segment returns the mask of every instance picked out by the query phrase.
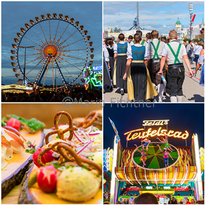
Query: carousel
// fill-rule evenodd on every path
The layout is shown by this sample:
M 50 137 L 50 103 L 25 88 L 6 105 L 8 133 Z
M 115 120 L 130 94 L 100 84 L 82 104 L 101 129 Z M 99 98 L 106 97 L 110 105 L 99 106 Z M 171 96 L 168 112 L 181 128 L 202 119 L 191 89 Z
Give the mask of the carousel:
M 113 204 L 127 202 L 132 203 L 135 197 L 143 193 L 153 193 L 159 200 L 160 204 L 167 204 L 171 197 L 174 196 L 178 202 L 182 200 L 189 199 L 201 200 L 203 197 L 203 193 L 202 182 L 204 178 L 204 148 L 199 148 L 198 135 L 194 133 L 191 137 L 191 146 L 187 146 L 187 140 L 190 136 L 187 130 L 181 131 L 169 130 L 168 127 L 169 120 L 144 120 L 142 126 L 144 128 L 137 129 L 124 133 L 126 137 L 126 148 L 122 147 L 120 138 L 114 123 L 110 120 L 115 131 L 114 150 L 110 149 L 104 150 L 104 203 L 109 203 Z M 178 139 L 183 139 L 185 143 L 185 146 L 177 146 L 177 142 L 175 145 L 169 143 L 169 138 L 175 138 L 176 143 Z M 129 147 L 129 141 L 136 141 L 135 147 Z

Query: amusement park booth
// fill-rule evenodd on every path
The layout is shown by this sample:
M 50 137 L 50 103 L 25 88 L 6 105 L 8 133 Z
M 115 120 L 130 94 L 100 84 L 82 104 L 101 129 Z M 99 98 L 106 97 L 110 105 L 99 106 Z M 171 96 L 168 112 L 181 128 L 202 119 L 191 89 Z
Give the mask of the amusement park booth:
M 1 87 L 1 91 L 4 93 L 24 93 L 24 92 L 28 93 L 33 92 L 33 87 L 29 87 L 22 85 L 10 84 L 12 85 L 2 85 Z
M 159 204 L 167 204 L 173 195 L 178 202 L 187 198 L 191 201 L 191 199 L 200 200 L 203 198 L 202 179 L 204 169 L 202 170 L 201 165 L 204 166 L 204 164 L 200 162 L 200 157 L 204 154 L 204 150 L 199 152 L 198 134 L 189 135 L 188 131 L 181 132 L 181 131 L 168 130 L 168 120 L 145 120 L 143 123 L 143 128 L 133 130 L 125 133 L 126 137 L 127 145 L 130 140 L 137 140 L 142 142 L 134 147 L 127 146 L 123 149 L 119 135 L 115 134 L 114 144 L 114 148 L 110 156 L 110 150 L 104 152 L 105 159 L 109 160 L 109 163 L 105 161 L 104 166 L 107 166 L 104 174 L 111 172 L 110 182 L 107 181 L 104 186 L 107 190 L 110 189 L 110 195 L 109 199 L 111 204 L 116 204 L 117 201 L 121 202 L 129 200 L 131 204 L 135 197 L 143 193 L 153 193 L 159 200 Z M 171 138 L 186 139 L 191 136 L 191 146 L 178 146 L 167 143 L 169 148 L 165 148 L 165 143 L 160 141 L 159 138 L 168 140 Z M 169 154 L 169 162 L 165 165 L 164 158 L 164 150 L 167 150 Z M 143 163 L 141 154 L 143 150 L 146 152 L 146 160 L 144 165 Z M 145 138 L 151 140 L 147 146 L 142 143 Z M 110 166 L 111 162 L 112 169 Z

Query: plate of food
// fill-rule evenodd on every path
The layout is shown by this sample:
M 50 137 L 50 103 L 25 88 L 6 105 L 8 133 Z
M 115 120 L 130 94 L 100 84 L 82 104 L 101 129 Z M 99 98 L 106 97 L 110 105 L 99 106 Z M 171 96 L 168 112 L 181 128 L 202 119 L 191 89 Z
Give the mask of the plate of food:
M 60 111 L 54 117 L 54 127 L 45 135 L 45 144 L 33 154 L 33 161 L 34 163 L 27 173 L 23 183 L 23 187 L 19 199 L 19 203 L 24 204 L 24 203 L 43 204 L 74 204 L 72 203 L 98 204 L 102 204 L 102 131 L 93 125 L 93 122 L 98 118 L 98 112 L 94 111 L 88 114 L 84 119 L 84 121 L 74 126 L 72 118 L 68 112 Z M 58 125 L 59 120 L 62 115 L 66 116 L 68 120 L 67 124 Z
M 43 133 L 43 128 L 45 125 L 41 122 L 35 119 L 32 119 L 33 125 L 29 125 L 30 127 L 25 128 L 23 124 L 17 119 L 12 117 L 4 117 L 1 123 L 2 124 L 1 133 L 1 178 L 2 194 L 2 198 L 8 194 L 16 185 L 20 184 L 26 171 L 29 169 L 29 165 L 32 161 L 32 154 L 39 148 L 43 145 L 44 134 Z M 32 129 L 32 132 L 29 132 L 28 129 Z

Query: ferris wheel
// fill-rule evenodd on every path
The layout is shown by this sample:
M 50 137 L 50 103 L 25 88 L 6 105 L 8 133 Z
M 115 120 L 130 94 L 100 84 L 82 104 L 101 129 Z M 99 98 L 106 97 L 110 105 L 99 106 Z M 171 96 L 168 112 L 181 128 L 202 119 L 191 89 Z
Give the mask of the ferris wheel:
M 15 43 L 12 46 L 11 54 L 13 54 L 10 58 L 12 62 L 11 63 L 14 72 L 21 71 L 15 74 L 16 77 L 20 77 L 20 72 L 24 79 L 34 85 L 38 85 L 43 87 L 45 85 L 53 85 L 53 87 L 60 82 L 67 88 L 79 79 L 82 75 L 84 69 L 87 65 L 91 65 L 93 63 L 92 59 L 94 58 L 94 48 L 92 48 L 93 44 L 87 30 L 84 30 L 84 26 L 79 24 L 79 21 L 74 21 L 74 18 L 70 18 L 66 15 L 59 14 L 53 13 L 54 14 L 41 15 L 41 18 L 35 16 L 35 20 L 30 20 L 29 23 L 25 23 L 25 27 L 20 28 L 20 32 L 17 33 L 17 37 L 13 39 Z

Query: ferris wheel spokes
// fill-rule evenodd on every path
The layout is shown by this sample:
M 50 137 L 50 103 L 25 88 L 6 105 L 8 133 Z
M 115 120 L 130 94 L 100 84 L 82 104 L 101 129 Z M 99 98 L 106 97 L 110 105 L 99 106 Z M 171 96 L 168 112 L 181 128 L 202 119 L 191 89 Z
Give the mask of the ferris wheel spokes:
M 61 47 L 63 48 L 67 47 L 76 43 L 80 41 L 84 40 L 84 38 L 81 39 L 67 45 Z
M 51 31 L 50 22 L 50 18 L 49 20 L 49 41 L 51 41 Z
M 44 43 L 41 39 L 36 33 L 36 31 L 35 33 L 31 27 L 31 30 L 41 42 L 43 45 Z
M 60 57 L 60 59 L 61 59 L 69 64 L 73 66 L 79 70 L 81 70 L 81 69 L 71 63 L 64 59 L 65 58 Z M 59 60 L 59 62 L 60 62 L 60 61 Z
M 44 36 L 44 38 L 46 42 L 47 43 L 48 43 L 44 32 L 40 22 L 39 21 L 39 25 L 41 29 Z
M 62 34 L 57 41 L 58 43 L 62 37 L 70 24 L 69 23 L 65 29 Z
M 33 68 L 29 70 L 26 74 L 27 75 L 35 68 L 44 60 L 42 58 Z
M 38 57 L 30 61 L 25 63 L 22 65 L 19 66 L 23 66 L 35 61 L 39 59 L 41 57 Z M 26 54 L 26 56 L 27 56 L 27 55 Z
M 87 59 L 83 59 L 78 57 L 71 56 L 64 54 L 61 55 L 63 56 L 73 58 L 81 60 L 85 60 Z
M 28 56 L 39 55 L 39 53 L 36 53 L 32 54 L 26 54 L 26 58 Z M 24 56 L 25 58 L 25 54 L 23 54 L 21 55 L 18 56 Z
M 87 48 L 83 49 L 78 49 L 68 50 L 64 50 L 64 52 L 77 51 L 87 50 L 85 49 Z
M 41 46 L 41 45 L 37 43 L 25 36 L 24 37 L 34 43 L 39 46 Z
M 64 42 L 65 42 L 77 32 L 79 30 L 77 30 L 73 32 L 70 36 L 60 43 L 61 46 Z
M 60 22 L 60 20 L 58 20 L 58 25 L 57 26 L 56 33 L 55 33 L 53 41 L 55 41 L 55 39 L 57 35 L 58 30 Z M 69 25 L 68 23 L 67 27 Z

